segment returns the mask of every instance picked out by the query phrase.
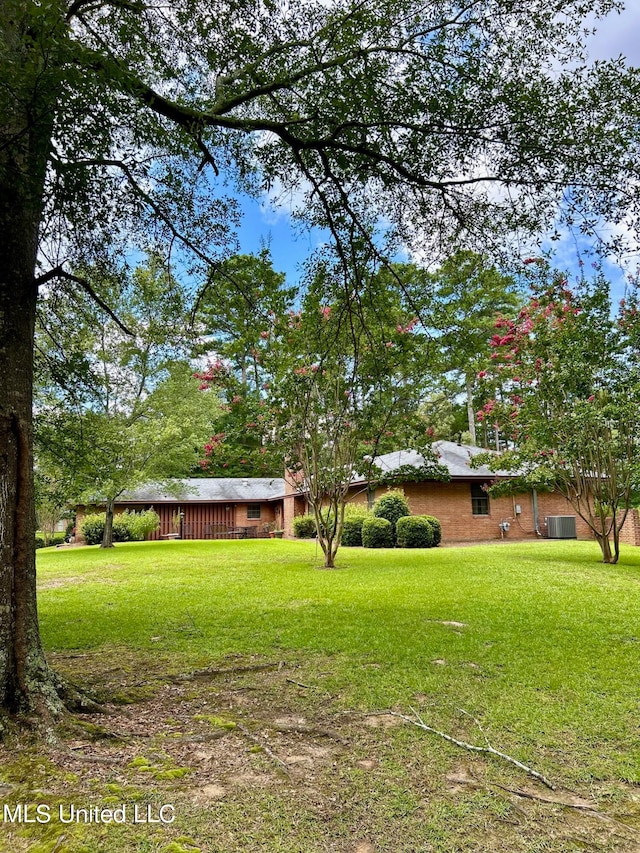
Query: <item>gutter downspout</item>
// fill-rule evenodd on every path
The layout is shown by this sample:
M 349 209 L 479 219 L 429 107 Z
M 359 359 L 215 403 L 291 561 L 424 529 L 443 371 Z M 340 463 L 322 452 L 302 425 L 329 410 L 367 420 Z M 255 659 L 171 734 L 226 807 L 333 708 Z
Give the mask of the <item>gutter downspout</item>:
M 543 534 L 540 532 L 538 520 L 538 508 L 537 493 L 534 487 L 532 490 L 532 505 L 534 520 L 535 532 L 539 537 L 543 538 Z

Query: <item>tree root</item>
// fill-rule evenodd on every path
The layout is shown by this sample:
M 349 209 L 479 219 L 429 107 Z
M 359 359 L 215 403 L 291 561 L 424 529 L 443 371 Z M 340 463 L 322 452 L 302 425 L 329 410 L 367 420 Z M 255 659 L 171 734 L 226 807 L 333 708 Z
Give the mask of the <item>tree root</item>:
M 104 707 L 89 697 L 84 693 L 69 682 L 64 679 L 56 673 L 54 673 L 54 688 L 65 709 L 70 712 L 82 714 L 91 714 L 104 712 Z
M 265 724 L 274 730 L 281 733 L 294 733 L 310 735 L 314 735 L 325 738 L 334 740 L 345 746 L 350 743 L 338 733 L 330 729 L 318 728 L 313 726 L 301 724 L 278 724 L 266 722 Z
M 225 668 L 208 668 L 173 676 L 168 676 L 167 680 L 172 683 L 176 683 L 213 677 L 271 670 L 281 670 L 286 664 L 282 661 L 277 662 Z

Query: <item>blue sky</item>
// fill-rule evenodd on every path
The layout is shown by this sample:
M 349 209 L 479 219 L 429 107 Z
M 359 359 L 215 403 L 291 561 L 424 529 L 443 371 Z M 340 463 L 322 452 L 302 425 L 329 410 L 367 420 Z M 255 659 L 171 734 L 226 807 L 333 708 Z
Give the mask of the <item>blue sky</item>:
M 243 218 L 238 234 L 242 253 L 258 253 L 265 244 L 269 246 L 275 270 L 287 273 L 288 284 L 295 284 L 299 277 L 299 267 L 327 237 L 318 229 L 302 230 L 292 222 L 288 213 L 284 208 L 277 210 L 273 209 L 267 201 L 263 202 L 245 196 L 240 201 L 243 213 Z

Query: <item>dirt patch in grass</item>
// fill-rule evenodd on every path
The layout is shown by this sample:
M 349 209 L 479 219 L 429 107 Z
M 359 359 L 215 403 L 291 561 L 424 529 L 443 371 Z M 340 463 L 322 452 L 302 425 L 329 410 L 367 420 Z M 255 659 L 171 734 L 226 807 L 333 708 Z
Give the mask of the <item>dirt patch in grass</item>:
M 78 577 L 73 577 L 53 578 L 49 580 L 38 582 L 38 590 L 44 590 L 61 588 L 70 585 L 85 583 L 87 582 L 87 577 L 76 576 Z
M 113 808 L 122 803 L 156 814 L 163 803 L 172 805 L 172 823 L 82 824 L 3 824 L 0 828 L 0 849 L 79 853 L 86 850 L 179 852 L 304 851 L 308 853 L 409 853 L 413 851 L 511 851 L 552 850 L 557 853 L 587 849 L 625 853 L 640 849 L 640 806 L 635 789 L 604 781 L 583 791 L 549 791 L 514 769 L 459 750 L 380 711 L 370 714 L 342 707 L 339 695 L 328 692 L 316 674 L 331 667 L 327 659 L 299 662 L 235 657 L 196 665 L 179 658 L 104 649 L 94 653 L 51 655 L 55 667 L 104 701 L 104 713 L 69 717 L 60 724 L 56 742 L 47 744 L 23 733 L 0 748 L 1 782 L 6 803 L 49 803 L 53 815 L 60 804 Z

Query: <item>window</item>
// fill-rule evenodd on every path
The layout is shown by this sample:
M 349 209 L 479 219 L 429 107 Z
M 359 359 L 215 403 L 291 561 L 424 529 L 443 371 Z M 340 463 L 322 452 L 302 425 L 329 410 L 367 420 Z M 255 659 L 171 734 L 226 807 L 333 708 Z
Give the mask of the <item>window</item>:
M 247 519 L 251 519 L 255 520 L 261 518 L 261 505 L 259 504 L 247 505 Z
M 479 515 L 489 515 L 489 497 L 482 484 L 476 483 L 471 483 L 471 493 L 472 513 L 474 516 Z

